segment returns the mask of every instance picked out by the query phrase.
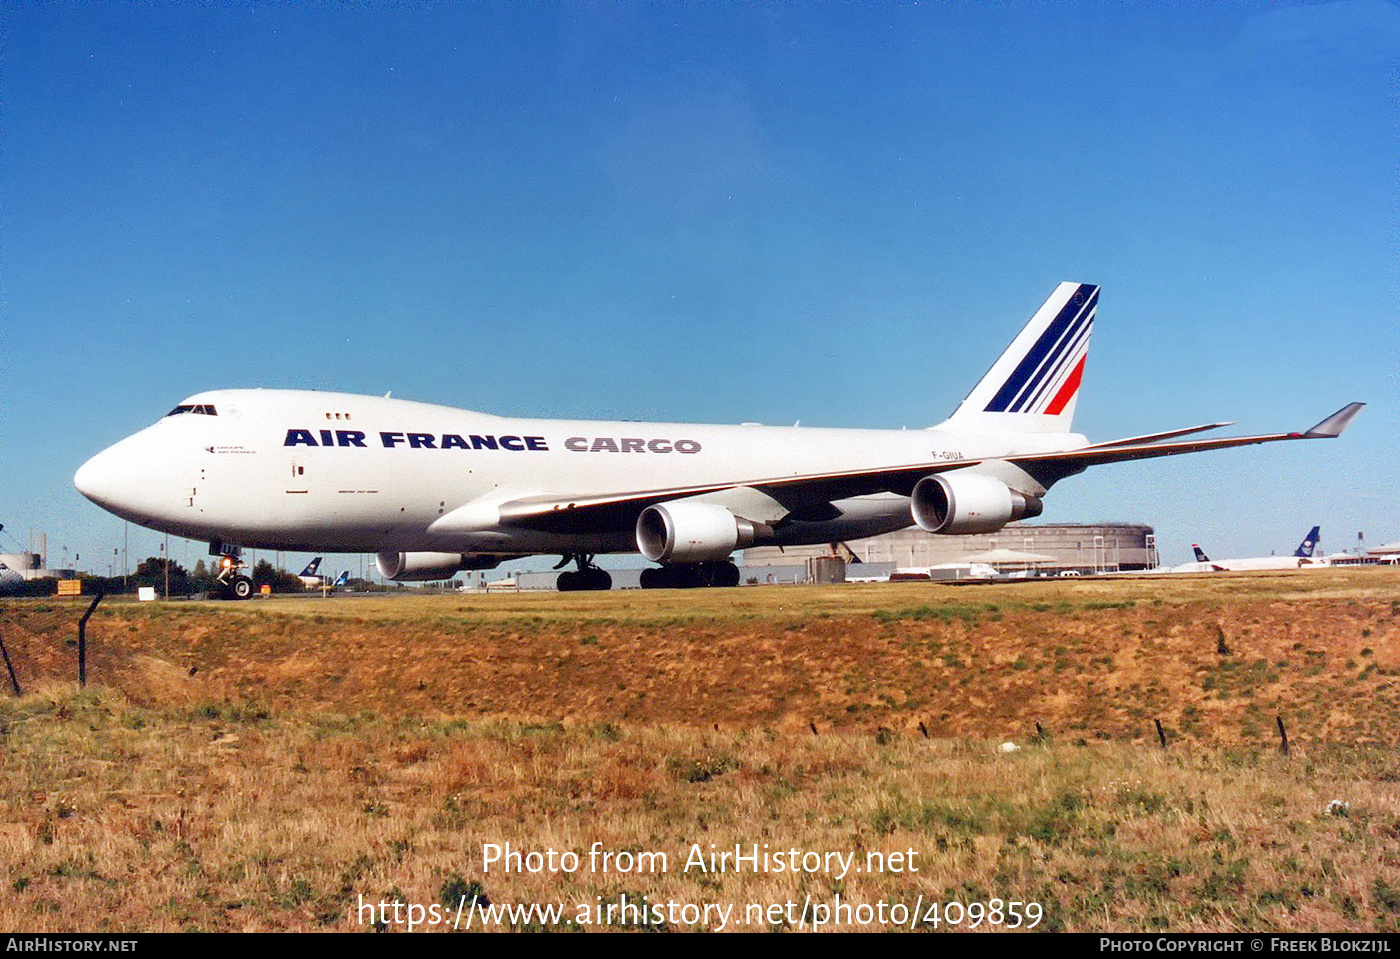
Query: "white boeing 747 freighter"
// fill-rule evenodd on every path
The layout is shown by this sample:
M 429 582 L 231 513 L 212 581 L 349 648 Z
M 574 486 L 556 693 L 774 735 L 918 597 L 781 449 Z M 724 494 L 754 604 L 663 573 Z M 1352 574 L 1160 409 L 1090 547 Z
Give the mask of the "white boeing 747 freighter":
M 914 525 L 941 534 L 988 532 L 1042 511 L 1042 499 L 1055 482 L 1095 465 L 1276 441 L 1337 437 L 1364 404 L 1352 403 L 1304 432 L 1182 441 L 1178 438 L 1230 424 L 1216 423 L 1094 444 L 1070 430 L 1100 290 L 1091 284 L 1062 283 L 948 420 L 924 430 L 868 430 L 518 419 L 390 398 L 289 390 L 217 390 L 190 396 L 153 425 L 97 454 L 79 469 L 73 482 L 86 498 L 128 521 L 179 536 L 208 541 L 221 562 L 226 595 L 244 597 L 253 586 L 239 571 L 239 548 L 376 553 L 379 572 L 394 580 L 436 580 L 531 554 L 555 554 L 578 567 L 559 576 L 559 589 L 608 589 L 611 577 L 592 562 L 596 554 L 638 552 L 659 565 L 643 572 L 643 587 L 736 586 L 739 576 L 730 554 L 749 545 L 814 545 L 870 536 Z

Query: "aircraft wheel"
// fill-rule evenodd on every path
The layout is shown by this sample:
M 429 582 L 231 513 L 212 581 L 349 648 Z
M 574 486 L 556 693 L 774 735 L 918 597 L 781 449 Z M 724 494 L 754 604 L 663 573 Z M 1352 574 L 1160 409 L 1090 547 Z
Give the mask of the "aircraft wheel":
M 566 571 L 559 574 L 556 581 L 556 587 L 559 592 L 575 591 L 581 588 L 580 579 L 580 574 L 572 571 Z
M 233 580 L 230 589 L 230 594 L 233 599 L 244 600 L 250 598 L 254 592 L 254 584 L 250 578 L 243 576 L 236 576 Z
M 658 567 L 643 569 L 640 579 L 640 586 L 645 589 L 662 589 L 685 588 L 688 584 L 683 575 L 683 567 L 675 565 L 665 565 Z
M 737 586 L 739 578 L 738 568 L 731 563 L 707 563 L 692 563 L 670 564 L 644 570 L 641 575 L 641 585 L 643 589 L 658 588 L 686 589 L 713 586 Z
M 672 580 L 671 584 L 676 588 L 686 589 L 703 587 L 709 584 L 706 569 L 707 564 L 699 563 L 674 564 L 667 568 Z
M 706 577 L 708 584 L 715 587 L 727 588 L 739 586 L 740 574 L 737 566 L 731 562 L 706 564 Z
M 606 591 L 612 588 L 612 579 L 608 571 L 595 567 L 591 567 L 582 573 L 584 584 L 582 588 L 595 591 Z

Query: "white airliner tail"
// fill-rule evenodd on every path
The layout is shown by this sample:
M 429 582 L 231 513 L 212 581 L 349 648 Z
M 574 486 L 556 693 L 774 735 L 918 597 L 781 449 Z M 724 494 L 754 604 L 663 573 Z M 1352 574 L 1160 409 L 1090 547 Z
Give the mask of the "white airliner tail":
M 948 420 L 936 427 L 940 429 L 1006 432 L 1070 433 L 1100 288 L 1094 285 L 1062 282 Z

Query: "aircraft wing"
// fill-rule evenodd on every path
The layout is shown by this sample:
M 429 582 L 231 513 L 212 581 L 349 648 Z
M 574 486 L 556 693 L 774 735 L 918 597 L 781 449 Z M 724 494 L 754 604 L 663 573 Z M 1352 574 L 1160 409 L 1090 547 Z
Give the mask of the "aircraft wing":
M 832 500 L 883 492 L 893 492 L 908 496 L 917 482 L 928 474 L 964 468 L 984 461 L 977 458 L 881 468 L 789 476 L 747 481 L 727 482 L 616 493 L 576 495 L 542 494 L 506 500 L 496 506 L 501 525 L 558 533 L 573 533 L 623 528 L 634 523 L 645 508 L 662 502 L 748 488 L 772 499 L 793 513 L 829 506 Z M 458 528 L 458 512 L 469 525 L 481 515 L 472 503 L 439 519 L 431 527 L 436 532 L 451 532 Z
M 1094 449 L 1116 447 L 1128 445 L 1153 442 L 1211 430 L 1233 425 L 1233 422 L 1221 422 L 1131 437 L 1095 444 L 1087 448 Z
M 1006 457 L 1007 461 L 1015 463 L 1038 477 L 1045 473 L 1053 481 L 1096 465 L 1288 440 L 1324 438 L 1336 438 L 1366 404 L 1352 403 L 1305 431 L 1210 439 L 1203 439 L 1171 443 L 1139 442 L 1153 437 L 1139 437 L 1097 444 L 1069 451 Z M 1215 427 L 1193 427 L 1176 433 L 1154 434 L 1164 437 L 1195 432 Z
M 865 469 L 753 479 L 731 482 L 601 494 L 541 494 L 513 499 L 497 504 L 500 524 L 552 532 L 572 532 L 621 528 L 634 521 L 643 509 L 658 503 L 747 487 L 755 489 L 794 511 L 849 497 L 886 492 L 909 496 L 915 484 L 925 476 L 979 465 L 992 459 L 1017 465 L 1048 487 L 1055 481 L 1097 465 L 1288 440 L 1338 437 L 1365 404 L 1352 403 L 1305 431 L 1165 443 L 1151 441 L 1199 432 L 1227 424 L 1213 424 L 1101 443 L 1065 451 L 922 463 Z M 448 532 L 459 525 L 451 512 L 434 524 L 434 529 Z M 481 516 L 470 504 L 457 512 L 472 510 L 471 517 Z

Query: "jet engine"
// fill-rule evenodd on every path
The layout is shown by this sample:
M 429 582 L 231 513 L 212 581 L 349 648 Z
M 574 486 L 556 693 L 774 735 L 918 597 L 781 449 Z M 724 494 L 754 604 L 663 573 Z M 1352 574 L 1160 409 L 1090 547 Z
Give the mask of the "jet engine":
M 997 531 L 1010 521 L 1041 515 L 1043 502 L 1037 497 L 1016 492 L 996 478 L 970 473 L 927 475 L 915 485 L 911 498 L 911 513 L 918 526 L 929 532 L 952 534 L 984 533 Z
M 764 526 L 739 517 L 723 506 L 703 502 L 677 501 L 658 504 L 647 508 L 639 516 L 636 527 L 636 541 L 640 552 L 650 561 L 675 564 L 726 560 L 734 550 L 751 545 Z
M 449 579 L 458 571 L 492 569 L 499 565 L 504 557 L 490 554 L 423 552 L 381 552 L 376 555 L 376 564 L 380 574 L 386 578 L 401 582 L 431 581 Z

